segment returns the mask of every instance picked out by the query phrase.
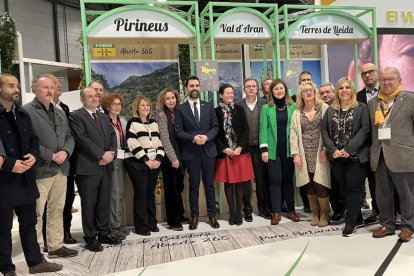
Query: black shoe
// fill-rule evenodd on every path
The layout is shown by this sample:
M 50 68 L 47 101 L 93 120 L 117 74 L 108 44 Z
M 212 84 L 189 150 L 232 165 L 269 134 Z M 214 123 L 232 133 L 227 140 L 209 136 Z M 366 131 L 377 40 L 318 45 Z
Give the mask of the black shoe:
M 156 225 L 152 227 L 150 227 L 150 232 L 159 232 L 160 230 Z
M 113 235 L 109 234 L 101 236 L 98 236 L 98 239 L 99 243 L 104 244 L 117 245 L 122 243 L 122 241 L 120 239 Z
M 235 223 L 235 218 L 233 214 L 230 214 L 229 219 L 229 225 L 234 225 Z
M 76 239 L 75 239 L 72 237 L 70 232 L 69 231 L 65 231 L 64 234 L 64 243 L 67 244 L 75 244 L 77 243 Z
M 244 212 L 244 218 L 246 222 L 252 222 L 253 220 L 252 213 L 250 212 Z
M 372 213 L 364 220 L 364 224 L 367 225 L 375 224 L 379 222 L 379 218 L 378 214 L 374 211 L 372 211 Z
M 334 221 L 338 221 L 344 218 L 344 212 L 342 211 L 343 212 L 335 213 L 333 214 L 331 220 Z
M 151 234 L 151 232 L 147 230 L 144 230 L 140 231 L 135 231 L 136 234 L 143 236 L 150 236 Z
M 188 224 L 190 223 L 190 219 L 186 217 L 183 215 L 182 215 L 180 219 L 181 219 L 181 223 Z
M 103 248 L 101 244 L 95 239 L 89 239 L 86 243 L 85 248 L 89 250 L 90 251 L 94 252 L 98 252 L 103 251 Z
M 43 248 L 43 252 L 46 253 L 48 253 L 48 247 L 46 244 Z
M 259 216 L 264 217 L 262 218 L 269 219 L 269 221 L 272 217 L 272 215 L 266 210 L 263 210 L 259 211 Z
M 342 232 L 342 236 L 346 237 L 350 237 L 355 233 L 356 229 L 356 227 L 348 224 L 346 224 Z
M 9 271 L 8 271 L 4 273 L 4 276 L 17 276 L 16 272 L 13 270 Z
M 111 234 L 117 238 L 121 240 L 125 240 L 126 238 L 126 234 L 123 232 L 119 230 L 114 228 L 114 229 L 111 230 Z
M 176 231 L 183 231 L 183 227 L 182 224 L 178 224 L 174 225 L 172 225 L 168 228 L 171 230 Z
M 118 230 L 122 232 L 126 235 L 129 235 L 130 234 L 130 230 L 124 227 L 119 227 Z

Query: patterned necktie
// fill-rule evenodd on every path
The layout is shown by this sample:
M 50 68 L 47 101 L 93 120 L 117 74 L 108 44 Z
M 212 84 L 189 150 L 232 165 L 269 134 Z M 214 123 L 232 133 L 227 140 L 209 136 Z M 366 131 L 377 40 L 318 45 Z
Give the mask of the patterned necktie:
M 194 115 L 197 123 L 199 123 L 200 119 L 199 120 L 199 115 L 197 106 L 197 102 L 192 103 L 194 104 Z
M 96 127 L 101 134 L 103 134 L 103 131 L 100 123 L 96 113 L 92 113 L 92 114 L 94 121 Z

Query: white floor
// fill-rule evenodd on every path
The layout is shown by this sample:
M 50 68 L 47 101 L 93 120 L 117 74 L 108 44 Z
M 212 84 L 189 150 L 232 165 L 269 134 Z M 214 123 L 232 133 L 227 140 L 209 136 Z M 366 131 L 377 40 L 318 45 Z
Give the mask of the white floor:
M 300 256 L 303 250 L 308 246 L 291 275 L 304 275 L 308 276 L 317 275 L 347 275 L 358 276 L 375 274 L 398 240 L 397 235 L 379 239 L 373 239 L 370 233 L 364 230 L 350 238 L 345 238 L 338 235 L 302 237 L 286 240 L 278 240 L 272 243 L 255 246 L 214 254 L 125 271 L 113 274 L 118 275 L 144 275 L 194 275 L 198 276 L 211 275 L 286 275 Z M 403 243 L 383 275 L 414 275 L 414 241 L 407 243 Z M 194 231 L 189 231 L 186 226 L 184 232 L 175 232 L 167 229 L 164 224 L 160 224 L 160 233 L 152 233 L 151 237 L 157 237 L 191 233 L 209 232 L 214 231 L 205 223 L 201 222 L 198 229 Z M 241 226 L 229 226 L 225 220 L 219 220 L 221 226 L 220 230 L 227 230 L 265 226 L 269 225 L 269 221 L 254 215 L 254 221 L 250 223 L 245 223 Z M 18 224 L 15 220 L 13 231 L 13 263 L 24 262 L 24 257 L 22 253 L 18 233 Z M 80 212 L 74 214 L 72 233 L 79 243 L 83 243 L 81 225 Z M 142 237 L 131 233 L 126 240 L 142 239 Z M 75 206 L 79 208 L 79 197 L 76 196 Z M 308 214 L 300 213 L 301 217 L 305 219 Z M 281 224 L 289 221 L 283 218 Z M 369 229 L 376 228 L 372 225 Z M 343 227 L 343 224 L 337 226 Z

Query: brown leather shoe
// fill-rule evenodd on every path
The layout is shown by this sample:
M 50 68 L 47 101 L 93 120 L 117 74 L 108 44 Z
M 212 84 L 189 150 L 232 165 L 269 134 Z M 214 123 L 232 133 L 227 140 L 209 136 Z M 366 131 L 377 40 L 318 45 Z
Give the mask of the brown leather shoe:
M 374 238 L 383 238 L 387 236 L 394 235 L 395 233 L 393 232 L 388 228 L 384 226 L 380 226 L 380 227 L 373 231 L 372 236 Z
M 300 220 L 300 219 L 296 213 L 294 212 L 296 211 L 288 211 L 287 214 L 287 218 L 294 222 L 299 222 Z
M 197 229 L 198 225 L 198 218 L 192 218 L 189 225 L 189 230 L 193 230 Z
M 401 232 L 398 235 L 398 236 L 403 242 L 407 242 L 411 240 L 413 232 L 412 230 L 406 227 L 402 227 L 404 228 L 401 228 Z
M 53 272 L 62 270 L 63 266 L 64 265 L 49 262 L 44 258 L 43 258 L 42 262 L 37 265 L 30 267 L 29 268 L 29 273 L 32 274 L 40 273 Z
M 277 225 L 281 219 L 281 214 L 280 212 L 276 212 L 272 214 L 271 223 L 271 225 Z
M 214 217 L 209 217 L 209 222 L 208 222 L 211 227 L 215 229 L 220 228 L 220 226 L 216 218 Z

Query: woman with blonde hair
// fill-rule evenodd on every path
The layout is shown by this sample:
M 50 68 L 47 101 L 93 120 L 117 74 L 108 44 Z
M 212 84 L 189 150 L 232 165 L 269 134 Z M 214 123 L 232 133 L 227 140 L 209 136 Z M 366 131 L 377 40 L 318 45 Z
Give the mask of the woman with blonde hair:
M 290 133 L 290 140 L 291 152 L 295 166 L 296 184 L 297 187 L 306 186 L 307 193 L 309 200 L 312 216 L 310 224 L 313 226 L 326 227 L 329 223 L 330 207 L 329 202 L 330 176 L 330 168 L 327 159 L 327 152 L 323 147 L 320 124 L 323 117 L 328 107 L 319 97 L 319 93 L 315 84 L 311 82 L 300 84 L 297 95 L 297 109 L 293 112 Z
M 162 90 L 158 96 L 156 105 L 157 111 L 156 117 L 160 133 L 160 137 L 165 151 L 165 155 L 161 163 L 161 168 L 163 179 L 166 210 L 167 222 L 171 230 L 178 231 L 183 231 L 182 221 L 188 222 L 188 219 L 184 217 L 184 208 L 182 196 L 182 193 L 184 189 L 184 170 L 177 140 L 176 140 L 174 127 L 175 111 L 176 106 L 180 103 L 179 93 L 175 90 L 167 87 L 166 89 Z
M 159 232 L 157 225 L 155 202 L 155 188 L 158 177 L 159 167 L 164 156 L 164 150 L 161 141 L 157 122 L 151 116 L 151 102 L 149 98 L 138 94 L 132 105 L 133 116 L 127 123 L 126 141 L 128 146 L 125 156 L 125 166 L 133 184 L 134 192 L 133 202 L 134 212 L 134 222 L 135 232 L 140 235 L 147 236 L 154 232 Z
M 342 232 L 343 236 L 348 237 L 352 236 L 357 227 L 363 226 L 363 221 L 361 211 L 361 207 L 365 182 L 366 172 L 368 168 L 369 154 L 369 143 L 368 139 L 370 131 L 370 122 L 368 110 L 366 105 L 357 101 L 355 84 L 351 79 L 344 77 L 337 81 L 336 87 L 335 102 L 325 113 L 321 126 L 322 136 L 325 148 L 328 150 L 328 155 L 334 176 L 340 184 L 340 189 L 345 192 L 346 207 L 345 226 Z

